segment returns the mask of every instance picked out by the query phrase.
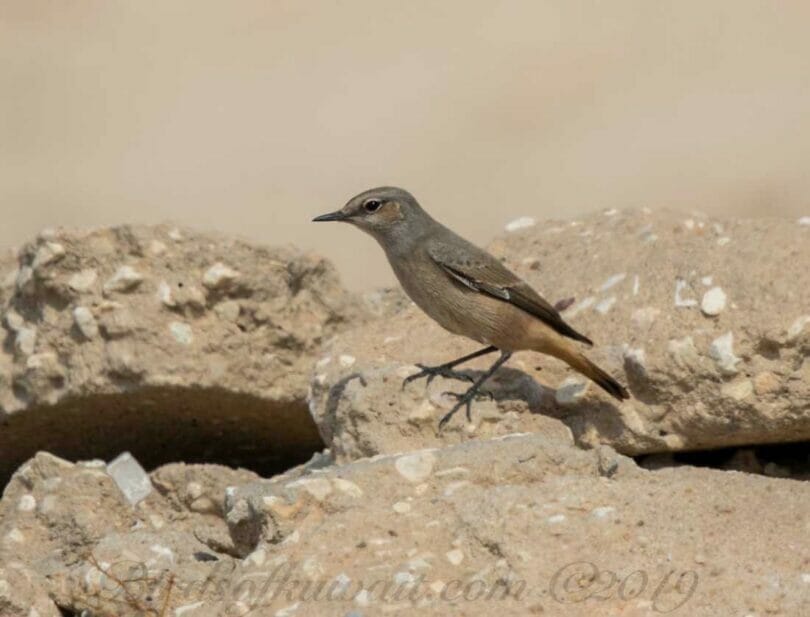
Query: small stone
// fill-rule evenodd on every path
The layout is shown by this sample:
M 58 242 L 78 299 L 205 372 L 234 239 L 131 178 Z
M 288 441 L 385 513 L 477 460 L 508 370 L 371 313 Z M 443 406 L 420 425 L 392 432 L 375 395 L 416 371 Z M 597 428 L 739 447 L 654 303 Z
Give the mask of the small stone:
M 79 330 L 86 339 L 93 339 L 99 334 L 99 328 L 93 313 L 87 307 L 81 306 L 77 306 L 73 311 L 74 322 Z
M 634 276 L 632 291 L 633 296 L 637 296 L 639 292 L 640 288 L 640 277 L 637 275 Z
M 241 310 L 240 303 L 232 299 L 219 303 L 214 307 L 214 311 L 217 315 L 217 316 L 225 321 L 236 322 L 239 317 Z
M 15 339 L 15 349 L 20 353 L 24 355 L 30 355 L 34 353 L 36 345 L 37 333 L 35 328 L 31 327 L 23 327 L 18 330 Z
M 793 322 L 787 331 L 787 342 L 792 342 L 799 338 L 806 325 L 810 323 L 810 315 L 802 315 Z
M 547 518 L 547 522 L 550 524 L 558 524 L 563 522 L 566 520 L 566 516 L 563 514 L 557 514 L 551 516 Z
M 47 242 L 39 247 L 36 253 L 31 267 L 35 270 L 60 260 L 65 254 L 65 249 L 61 244 L 54 242 Z
M 32 354 L 27 358 L 26 367 L 33 370 L 43 370 L 49 375 L 56 375 L 61 374 L 61 368 L 56 354 L 52 352 L 43 352 Z
M 739 401 L 744 399 L 754 392 L 754 386 L 751 380 L 747 379 L 740 379 L 735 381 L 724 384 L 721 389 L 721 392 L 723 396 Z
M 697 305 L 697 301 L 694 299 L 682 297 L 682 293 L 686 288 L 688 286 L 686 281 L 680 278 L 676 280 L 676 284 L 674 298 L 674 305 L 677 307 L 691 307 Z
M 24 266 L 18 270 L 15 282 L 15 287 L 19 292 L 24 293 L 30 290 L 29 284 L 33 281 L 33 269 L 29 266 Z
M 207 288 L 213 290 L 221 289 L 230 285 L 239 277 L 239 273 L 220 262 L 217 262 L 204 273 L 202 280 L 203 285 Z
M 419 405 L 415 406 L 408 416 L 408 420 L 413 423 L 419 423 L 432 421 L 435 416 L 436 408 L 428 399 L 422 401 Z
M 201 497 L 203 493 L 203 488 L 201 484 L 197 482 L 192 481 L 187 484 L 186 488 L 186 492 L 189 498 L 193 500 L 197 499 Z
M 81 293 L 90 290 L 95 283 L 98 277 L 96 270 L 92 269 L 85 269 L 72 275 L 68 281 L 68 287 L 75 292 Z
M 29 494 L 24 494 L 20 499 L 18 503 L 18 510 L 22 512 L 29 512 L 33 511 L 36 507 L 36 500 L 33 495 Z
M 356 359 L 353 355 L 344 354 L 339 356 L 339 361 L 340 365 L 344 368 L 348 368 L 354 365 L 356 361 Z
M 106 466 L 107 473 L 113 480 L 131 505 L 135 505 L 148 496 L 152 490 L 152 485 L 149 476 L 135 458 L 128 452 L 124 452 Z
M 642 348 L 628 348 L 624 354 L 625 363 L 631 367 L 637 373 L 642 374 L 646 373 L 646 361 L 645 350 Z
M 143 276 L 130 266 L 124 266 L 120 267 L 116 272 L 104 285 L 104 292 L 127 292 L 132 290 L 139 286 L 143 280 Z
M 504 227 L 507 232 L 513 232 L 522 229 L 534 226 L 536 223 L 535 219 L 531 217 L 521 217 L 510 222 Z
M 413 483 L 418 483 L 426 479 L 431 474 L 436 461 L 436 458 L 432 451 L 424 450 L 398 457 L 395 462 L 395 468 L 405 479 Z
M 717 239 L 717 245 L 722 247 L 730 243 L 732 239 L 726 236 L 724 236 Z
M 726 293 L 719 287 L 713 287 L 704 294 L 701 303 L 701 309 L 704 314 L 708 316 L 717 316 L 723 311 L 726 305 Z
M 711 276 L 705 276 L 701 278 L 701 282 L 704 286 L 709 287 L 713 284 L 713 277 Z
M 447 552 L 446 555 L 447 560 L 454 566 L 458 566 L 462 562 L 464 558 L 464 554 L 461 550 L 457 549 L 452 550 Z
M 13 332 L 17 332 L 24 327 L 25 322 L 23 318 L 17 312 L 11 309 L 5 313 L 4 317 L 4 321 L 9 330 Z
M 728 332 L 723 335 L 713 340 L 710 346 L 709 353 L 722 373 L 728 375 L 735 375 L 738 371 L 736 366 L 740 359 L 733 354 L 733 332 Z
M 573 376 L 565 379 L 555 392 L 555 399 L 558 404 L 563 405 L 573 404 L 581 399 L 589 387 L 589 383 Z
M 798 219 L 798 224 L 801 226 L 810 226 L 810 216 L 803 216 Z
M 158 300 L 165 306 L 171 308 L 176 307 L 176 302 L 173 295 L 171 286 L 165 281 L 161 281 L 158 286 L 157 295 Z
M 591 513 L 595 518 L 600 519 L 604 519 L 610 516 L 616 512 L 615 508 L 611 506 L 603 506 L 592 509 Z
M 753 380 L 754 390 L 757 395 L 767 394 L 778 390 L 780 386 L 780 380 L 774 373 L 767 371 L 763 371 L 755 376 Z
M 178 228 L 173 228 L 166 233 L 170 239 L 178 242 L 184 240 L 183 236 L 181 232 Z
M 191 326 L 185 323 L 176 321 L 172 321 L 169 325 L 169 329 L 172 335 L 177 342 L 183 345 L 189 345 L 193 343 L 193 334 Z

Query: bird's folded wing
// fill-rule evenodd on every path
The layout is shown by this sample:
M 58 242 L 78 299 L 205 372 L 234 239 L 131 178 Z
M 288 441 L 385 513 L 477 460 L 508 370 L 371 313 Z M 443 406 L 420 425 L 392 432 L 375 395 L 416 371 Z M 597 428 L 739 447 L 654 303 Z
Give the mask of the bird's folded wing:
M 592 341 L 575 330 L 565 322 L 557 310 L 526 283 L 495 259 L 483 251 L 474 255 L 466 254 L 457 247 L 449 247 L 433 246 L 428 249 L 429 256 L 454 280 L 473 290 L 510 303 L 536 317 L 564 336 L 592 345 Z

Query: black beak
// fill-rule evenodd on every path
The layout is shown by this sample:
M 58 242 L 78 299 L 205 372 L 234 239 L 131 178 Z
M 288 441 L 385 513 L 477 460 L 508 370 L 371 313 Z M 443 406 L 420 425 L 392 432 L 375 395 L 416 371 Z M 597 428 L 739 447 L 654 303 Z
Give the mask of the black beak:
M 348 217 L 344 212 L 340 211 L 337 211 L 330 213 L 319 216 L 313 219 L 313 222 L 342 221 L 348 218 Z

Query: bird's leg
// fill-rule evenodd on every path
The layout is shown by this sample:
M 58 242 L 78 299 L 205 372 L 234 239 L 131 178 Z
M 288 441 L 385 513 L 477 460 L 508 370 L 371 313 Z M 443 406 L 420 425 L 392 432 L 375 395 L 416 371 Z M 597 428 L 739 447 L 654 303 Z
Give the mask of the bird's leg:
M 403 380 L 402 387 L 415 380 L 420 378 L 427 377 L 427 386 L 437 376 L 441 376 L 450 379 L 454 379 L 472 382 L 474 380 L 468 375 L 452 370 L 455 366 L 475 358 L 497 351 L 497 348 L 492 345 L 449 362 L 439 365 L 430 367 L 420 364 L 415 365 L 421 369 L 419 372 L 409 376 Z
M 449 412 L 440 420 L 439 425 L 440 430 L 461 407 L 466 406 L 466 415 L 468 420 L 471 421 L 471 404 L 476 395 L 484 382 L 496 372 L 498 368 L 511 358 L 512 352 L 506 351 L 501 351 L 501 355 L 485 373 L 480 376 L 466 392 L 462 394 L 450 393 L 458 398 L 457 402 Z

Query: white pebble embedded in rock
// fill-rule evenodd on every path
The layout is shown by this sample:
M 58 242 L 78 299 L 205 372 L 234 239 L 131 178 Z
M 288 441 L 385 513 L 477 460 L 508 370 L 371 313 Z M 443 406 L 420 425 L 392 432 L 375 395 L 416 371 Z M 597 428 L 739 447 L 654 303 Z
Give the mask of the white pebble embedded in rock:
M 423 481 L 431 474 L 436 461 L 435 455 L 429 449 L 401 456 L 396 459 L 395 464 L 396 470 L 406 479 L 411 482 L 416 483 Z
M 15 339 L 15 349 L 20 353 L 27 356 L 34 353 L 36 345 L 37 333 L 35 328 L 31 327 L 23 327 L 18 330 Z
M 810 324 L 810 315 L 803 315 L 796 319 L 787 330 L 787 342 L 792 342 L 797 339 L 798 339 L 807 324 Z
M 686 298 L 682 297 L 681 292 L 687 287 L 687 283 L 685 280 L 678 278 L 676 282 L 674 297 L 674 305 L 677 307 L 690 307 L 698 305 L 695 299 Z
M 563 405 L 573 404 L 583 397 L 589 386 L 589 382 L 580 379 L 575 377 L 570 377 L 565 379 L 555 392 L 555 399 L 558 404 Z
M 713 340 L 710 346 L 710 355 L 722 373 L 729 375 L 735 375 L 738 371 L 736 366 L 740 359 L 733 354 L 733 333 L 729 331 L 723 335 Z
M 99 334 L 99 327 L 93 314 L 88 307 L 78 306 L 73 311 L 73 316 L 76 326 L 86 339 L 93 339 Z
M 134 457 L 128 452 L 124 452 L 106 466 L 107 473 L 114 481 L 131 505 L 135 505 L 148 496 L 152 490 L 152 485 L 149 476 Z
M 90 290 L 95 283 L 98 277 L 96 270 L 92 269 L 85 269 L 72 275 L 68 281 L 68 287 L 75 292 L 81 293 Z
M 534 226 L 536 223 L 535 219 L 531 217 L 521 217 L 510 222 L 504 227 L 507 232 L 513 232 L 522 229 Z
M 345 368 L 348 368 L 354 365 L 356 361 L 356 359 L 353 355 L 343 354 L 339 358 L 340 365 Z
M 703 296 L 701 303 L 701 311 L 708 316 L 717 316 L 723 311 L 726 305 L 726 293 L 719 287 L 711 287 Z
M 173 296 L 171 286 L 165 281 L 161 281 L 158 286 L 157 295 L 159 301 L 165 306 L 171 308 L 176 306 L 176 302 Z
M 177 342 L 184 345 L 190 345 L 193 341 L 193 334 L 191 326 L 182 322 L 174 321 L 169 324 L 169 329 L 172 335 Z
M 141 284 L 143 280 L 143 276 L 130 266 L 125 266 L 120 267 L 116 272 L 104 285 L 104 291 L 109 292 L 125 292 L 133 290 Z
M 20 499 L 18 503 L 18 510 L 22 512 L 29 512 L 33 511 L 36 507 L 36 500 L 33 495 L 29 494 L 24 494 Z
M 454 566 L 458 566 L 462 562 L 464 558 L 464 554 L 461 550 L 457 549 L 452 550 L 447 552 L 446 555 L 447 560 Z
M 803 216 L 798 219 L 798 224 L 801 226 L 810 226 L 810 216 Z
M 65 256 L 65 249 L 61 244 L 53 242 L 46 242 L 45 244 L 39 247 L 36 253 L 31 267 L 35 270 L 39 268 L 55 262 Z
M 203 285 L 207 288 L 212 290 L 221 289 L 230 285 L 239 277 L 239 273 L 221 262 L 217 262 L 204 273 L 202 280 Z

